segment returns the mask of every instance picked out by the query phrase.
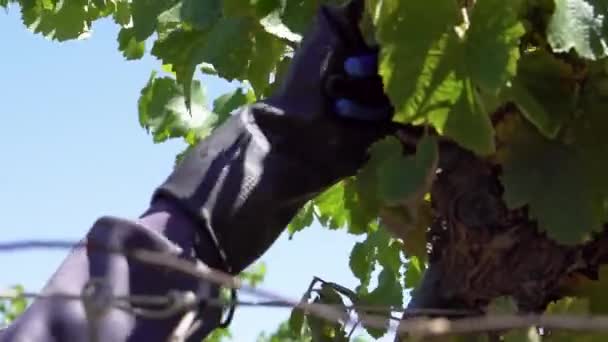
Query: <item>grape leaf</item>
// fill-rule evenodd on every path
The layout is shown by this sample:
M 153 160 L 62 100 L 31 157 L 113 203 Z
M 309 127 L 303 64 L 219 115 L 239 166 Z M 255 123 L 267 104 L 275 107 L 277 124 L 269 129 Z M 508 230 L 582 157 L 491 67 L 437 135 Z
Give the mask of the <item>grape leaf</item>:
M 539 228 L 547 232 L 549 236 L 561 243 L 578 243 L 591 232 L 601 227 L 602 213 L 598 209 L 594 194 L 594 185 L 581 167 L 584 163 L 584 159 L 573 147 L 545 139 L 530 126 L 519 119 L 520 123 L 510 138 L 508 150 L 501 154 L 503 169 L 502 181 L 505 188 L 504 198 L 507 205 L 513 209 L 528 204 L 530 216 L 538 221 Z
M 367 243 L 363 242 L 357 242 L 351 251 L 349 262 L 349 265 L 352 272 L 359 280 L 362 285 L 366 287 L 369 283 L 370 279 L 374 266 L 374 248 Z
M 363 199 L 356 189 L 352 179 L 346 179 L 331 187 L 316 197 L 313 201 L 319 222 L 326 228 L 334 230 L 341 229 L 347 227 L 349 233 L 357 235 L 365 233 L 374 227 L 375 213 L 367 211 L 362 204 Z
M 405 284 L 406 288 L 410 289 L 414 289 L 418 287 L 422 280 L 423 275 L 426 269 L 425 263 L 415 256 L 410 256 L 408 260 L 406 267 L 405 276 Z
M 378 184 L 379 197 L 389 206 L 405 205 L 409 205 L 422 199 L 433 179 L 438 160 L 438 150 L 435 138 L 428 136 L 424 136 L 419 142 L 415 155 L 411 156 L 400 156 L 392 157 L 387 159 L 379 165 L 378 174 L 379 175 Z M 417 206 L 417 202 L 412 205 Z
M 360 289 L 366 289 L 369 284 L 372 272 L 376 264 L 382 266 L 383 269 L 389 271 L 398 276 L 402 265 L 401 257 L 401 243 L 393 239 L 383 230 L 377 229 L 372 232 L 368 233 L 367 237 L 363 242 L 358 242 L 354 245 L 350 256 L 349 265 L 353 273 L 360 281 Z
M 165 11 L 159 14 L 159 23 L 164 26 L 169 24 L 186 23 L 198 30 L 206 30 L 210 28 L 221 18 L 222 12 L 222 2 L 219 0 L 207 0 L 203 1 L 197 0 L 182 0 Z
M 225 120 L 229 118 L 233 111 L 247 104 L 253 103 L 256 100 L 254 95 L 250 90 L 244 93 L 243 88 L 238 87 L 235 91 L 220 96 L 214 100 L 213 105 L 213 112 L 218 116 L 217 125 L 221 125 Z
M 524 31 L 516 16 L 516 8 L 513 4 L 492 0 L 478 2 L 477 14 L 473 13 L 470 31 L 461 39 L 453 29 L 458 19 L 458 9 L 453 1 L 438 1 L 432 6 L 422 2 L 383 1 L 376 21 L 378 39 L 382 47 L 380 69 L 387 92 L 396 109 L 395 120 L 401 122 L 430 123 L 442 134 L 449 136 L 464 147 L 484 156 L 495 152 L 493 129 L 486 109 L 482 107 L 476 90 L 477 86 L 496 94 L 515 73 L 519 40 Z M 484 51 L 495 51 L 489 61 Z M 412 30 L 413 26 L 425 27 L 424 31 Z
M 138 42 L 135 37 L 135 34 L 133 28 L 123 28 L 119 31 L 118 38 L 119 46 L 119 50 L 122 51 L 123 55 L 127 60 L 131 60 L 138 59 L 142 58 L 145 52 L 145 42 Z
M 122 26 L 126 26 L 130 23 L 131 19 L 130 1 L 126 0 L 118 0 L 115 2 L 116 6 L 115 10 L 113 14 L 113 18 L 116 23 Z
M 192 113 L 186 109 L 183 90 L 173 78 L 167 77 L 157 78 L 153 72 L 147 84 L 142 90 L 138 105 L 139 111 L 139 120 L 142 127 L 152 134 L 154 143 L 159 143 L 171 138 L 180 137 L 186 137 L 194 140 L 206 136 L 212 129 L 217 121 L 217 117 L 205 107 L 205 94 L 199 81 L 192 81 Z
M 542 50 L 537 50 L 523 56 L 519 61 L 517 77 L 512 82 L 512 86 L 504 91 L 503 96 L 505 100 L 515 102 L 522 114 L 548 138 L 555 138 L 566 120 L 574 110 L 576 104 L 574 71 L 571 66 Z
M 310 23 L 317 8 L 317 4 L 316 1 L 302 0 L 291 0 L 285 2 L 285 7 L 281 15 L 281 20 L 290 30 L 299 34 L 303 34 L 307 30 Z
M 601 58 L 607 55 L 608 51 L 608 19 L 605 14 L 608 13 L 608 4 L 602 0 L 555 0 L 555 10 L 552 16 L 547 29 L 547 39 L 554 52 L 567 52 L 573 48 L 580 56 L 593 60 Z
M 344 329 L 345 328 L 341 323 L 327 320 L 314 315 L 306 316 L 311 330 L 312 342 L 323 342 L 327 341 L 346 342 L 348 341 L 347 334 Z M 319 291 L 317 291 L 317 297 L 313 303 L 318 304 L 323 304 L 332 305 L 334 309 L 342 312 L 343 317 L 346 317 L 347 311 L 343 300 L 339 293 L 331 286 L 324 283 Z
M 63 1 L 60 6 L 50 6 L 43 1 L 31 1 L 25 2 L 22 6 L 22 16 L 24 24 L 36 33 L 40 33 L 45 36 L 58 41 L 64 41 L 78 38 L 89 31 L 87 5 L 88 1 L 84 0 Z
M 302 36 L 292 31 L 282 22 L 279 11 L 273 11 L 259 21 L 266 32 L 282 40 L 292 43 L 292 45 L 296 45 L 300 43 L 302 39 Z
M 312 225 L 314 217 L 314 207 L 312 201 L 309 201 L 301 208 L 288 225 L 287 229 L 290 239 L 298 232 Z
M 251 16 L 255 15 L 255 9 L 253 1 L 231 0 L 223 0 L 223 14 L 226 16 Z
M 403 289 L 401 283 L 400 275 L 396 274 L 385 268 L 378 274 L 378 284 L 374 290 L 360 294 L 360 299 L 359 303 L 365 305 L 384 306 L 389 307 L 394 306 L 401 307 L 403 304 Z M 375 315 L 381 316 L 386 315 L 386 324 L 384 329 L 367 326 L 365 320 L 362 320 L 362 324 L 371 336 L 378 339 L 385 335 L 390 323 L 390 309 L 383 312 L 375 312 Z M 360 310 L 364 312 L 366 310 Z
M 253 35 L 255 22 L 251 18 L 237 17 L 223 18 L 214 25 L 208 35 L 208 40 L 202 52 L 203 60 L 213 65 L 219 76 L 228 80 L 241 79 L 246 79 L 249 61 L 253 52 L 254 37 Z
M 157 27 L 157 17 L 166 10 L 170 8 L 174 4 L 175 0 L 159 0 L 155 1 L 149 0 L 133 0 L 131 3 L 132 18 L 133 22 L 133 27 L 136 39 L 141 42 L 150 37 Z
M 247 78 L 255 91 L 256 96 L 261 99 L 269 85 L 271 73 L 274 71 L 281 59 L 285 50 L 285 45 L 274 36 L 266 32 L 262 27 L 255 31 L 254 40 L 255 41 L 249 66 L 247 73 Z
M 377 38 L 378 42 L 382 47 L 380 54 L 380 74 L 382 75 L 386 91 L 395 108 L 397 121 L 408 122 L 415 118 L 419 115 L 418 107 L 420 102 L 424 101 L 434 72 L 439 62 L 445 44 L 442 44 L 449 28 L 455 25 L 458 17 L 458 10 L 454 1 L 446 0 L 435 1 L 432 7 L 421 1 L 386 0 L 381 2 L 380 15 L 376 16 Z M 424 27 L 424 30 L 415 30 L 414 27 Z
M 184 93 L 189 94 L 191 82 L 196 66 L 202 62 L 204 58 L 202 50 L 207 42 L 207 35 L 205 32 L 196 30 L 192 31 L 178 29 L 172 31 L 160 38 L 154 43 L 151 54 L 159 58 L 165 64 L 170 64 L 176 75 L 177 82 L 182 85 L 184 89 Z M 190 100 L 187 95 L 185 99 L 187 107 L 190 107 Z
M 430 120 L 439 131 L 452 138 L 462 146 L 480 155 L 488 155 L 495 152 L 494 135 L 494 130 L 488 113 L 483 110 L 476 98 L 474 86 L 470 80 L 466 79 L 459 82 L 457 87 L 461 87 L 460 93 L 446 119 L 440 116 L 435 118 L 431 117 Z
M 515 75 L 519 56 L 519 41 L 525 30 L 518 18 L 518 11 L 521 6 L 522 0 L 509 1 L 499 0 L 478 0 L 473 8 L 470 20 L 470 27 L 466 34 L 466 46 L 467 56 L 466 61 L 468 65 L 471 77 L 475 84 L 483 88 L 487 91 L 495 94 Z

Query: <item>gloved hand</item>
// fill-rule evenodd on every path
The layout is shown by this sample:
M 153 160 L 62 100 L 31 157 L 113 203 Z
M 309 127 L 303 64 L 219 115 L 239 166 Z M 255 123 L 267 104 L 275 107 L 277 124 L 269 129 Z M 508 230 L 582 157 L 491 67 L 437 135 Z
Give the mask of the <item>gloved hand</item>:
M 345 177 L 353 175 L 366 160 L 368 148 L 374 141 L 391 132 L 392 109 L 377 72 L 377 49 L 366 46 L 357 25 L 363 9 L 363 1 L 354 1 L 343 7 L 321 7 L 311 30 L 297 51 L 287 76 L 276 93 L 265 100 L 240 109 L 210 136 L 189 152 L 181 163 L 156 192 L 154 198 L 165 197 L 175 202 L 199 224 L 204 234 L 200 239 L 215 241 L 224 262 L 220 264 L 209 261 L 209 250 L 198 252 L 203 262 L 231 273 L 238 273 L 252 263 L 268 249 L 303 205 L 318 194 Z
M 305 37 L 292 63 L 289 73 L 278 92 L 269 101 L 295 119 L 307 122 L 324 121 L 333 115 L 351 119 L 369 121 L 382 121 L 391 120 L 392 108 L 389 100 L 383 92 L 382 80 L 378 74 L 378 48 L 367 46 L 359 29 L 358 23 L 361 19 L 364 8 L 364 0 L 354 0 L 341 7 L 323 6 L 318 12 L 312 29 Z

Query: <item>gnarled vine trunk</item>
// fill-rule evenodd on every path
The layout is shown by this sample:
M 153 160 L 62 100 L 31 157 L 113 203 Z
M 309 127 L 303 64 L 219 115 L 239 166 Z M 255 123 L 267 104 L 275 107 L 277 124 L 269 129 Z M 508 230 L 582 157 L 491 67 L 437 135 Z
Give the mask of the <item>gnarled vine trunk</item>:
M 481 159 L 452 143 L 442 143 L 440 165 L 431 192 L 434 220 L 429 230 L 427 239 L 430 244 L 429 265 L 419 286 L 413 293 L 407 309 L 465 309 L 483 313 L 491 300 L 503 296 L 510 296 L 515 300 L 521 313 L 541 313 L 549 303 L 564 296 L 563 289 L 574 274 L 581 274 L 597 280 L 598 266 L 608 258 L 608 234 L 602 233 L 586 244 L 571 246 L 560 245 L 538 230 L 534 221 L 529 218 L 526 207 L 510 211 L 502 199 L 503 190 L 500 181 L 500 168 L 490 160 Z M 402 340 L 397 336 L 396 341 Z

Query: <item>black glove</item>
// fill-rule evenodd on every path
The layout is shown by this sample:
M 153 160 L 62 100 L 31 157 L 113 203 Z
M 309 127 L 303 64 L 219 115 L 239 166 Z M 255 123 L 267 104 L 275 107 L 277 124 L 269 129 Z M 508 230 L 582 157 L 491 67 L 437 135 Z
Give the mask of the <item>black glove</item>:
M 339 180 L 353 174 L 365 162 L 369 145 L 391 131 L 392 108 L 383 91 L 381 79 L 377 74 L 377 49 L 366 47 L 357 25 L 363 7 L 360 1 L 350 3 L 343 7 L 321 7 L 311 30 L 296 53 L 290 71 L 277 92 L 266 100 L 240 109 L 223 125 L 191 151 L 155 194 L 155 198 L 163 196 L 174 200 L 200 223 L 202 233 L 201 240 L 214 240 L 223 259 L 223 264 L 215 264 L 205 257 L 210 251 L 199 251 L 199 257 L 211 266 L 236 274 L 251 264 L 269 248 L 301 207 L 309 200 Z

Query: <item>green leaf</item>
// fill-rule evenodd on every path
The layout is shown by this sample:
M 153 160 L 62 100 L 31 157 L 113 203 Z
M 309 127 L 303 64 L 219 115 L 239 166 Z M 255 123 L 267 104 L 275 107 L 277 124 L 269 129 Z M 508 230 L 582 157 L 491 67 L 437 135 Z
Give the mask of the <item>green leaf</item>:
M 346 332 L 342 323 L 343 322 L 335 322 L 323 319 L 314 315 L 310 315 L 306 317 L 311 330 L 312 341 L 327 342 L 331 341 L 344 342 L 348 341 Z M 315 304 L 326 304 L 334 306 L 334 309 L 341 311 L 343 317 L 346 317 L 347 311 L 341 296 L 332 286 L 324 283 L 319 291 L 317 291 L 318 296 L 314 301 Z
M 474 86 L 470 81 L 466 80 L 461 83 L 462 90 L 446 120 L 435 121 L 431 117 L 431 122 L 446 135 L 454 139 L 462 146 L 480 155 L 488 155 L 495 152 L 494 135 L 494 130 L 488 113 L 481 108 L 474 92 Z M 438 122 L 444 121 L 443 128 Z
M 340 229 L 346 226 L 347 221 L 346 212 L 344 209 L 344 182 L 339 182 L 328 189 L 314 199 L 314 203 L 318 213 L 318 219 L 323 226 L 333 230 Z
M 398 156 L 386 159 L 379 167 L 378 173 L 380 177 L 378 180 L 379 194 L 381 199 L 391 206 L 406 204 L 421 199 L 430 183 L 429 181 L 433 179 L 438 157 L 438 150 L 436 140 L 432 137 L 426 136 L 421 139 L 418 145 L 415 155 L 411 156 Z
M 488 155 L 495 151 L 493 130 L 488 111 L 483 108 L 476 92 L 474 82 L 480 82 L 483 88 L 496 93 L 514 73 L 518 53 L 516 49 L 522 29 L 510 4 L 501 4 L 494 9 L 493 3 L 480 5 L 479 13 L 474 18 L 477 22 L 464 39 L 457 36 L 454 29 L 459 17 L 456 3 L 448 0 L 436 1 L 432 7 L 421 1 L 382 1 L 376 22 L 378 39 L 382 47 L 380 59 L 380 71 L 388 94 L 396 109 L 395 120 L 401 122 L 430 123 L 442 134 L 449 136 L 464 147 L 480 155 Z M 481 48 L 497 50 L 489 64 Z M 411 27 L 424 27 L 424 30 L 412 30 Z M 484 63 L 475 63 L 479 59 L 484 59 Z
M 209 33 L 206 45 L 202 52 L 203 60 L 213 65 L 219 76 L 228 80 L 241 79 L 247 79 L 248 63 L 253 52 L 254 36 L 254 21 L 248 18 L 238 17 L 230 17 L 228 18 L 223 18 L 213 27 Z
M 515 75 L 519 56 L 519 40 L 525 31 L 523 26 L 518 19 L 518 13 L 522 0 L 516 0 L 507 1 L 501 0 L 480 0 L 475 3 L 470 20 L 470 27 L 466 34 L 466 47 L 467 55 L 466 60 L 473 82 L 487 91 L 495 94 Z
M 359 280 L 362 285 L 366 286 L 369 284 L 370 279 L 374 266 L 374 259 L 375 255 L 373 247 L 366 243 L 357 242 L 354 246 L 351 252 L 349 261 L 349 265 L 352 272 Z
M 213 111 L 218 117 L 217 125 L 221 125 L 225 120 L 229 118 L 232 112 L 241 107 L 247 104 L 253 103 L 255 101 L 255 97 L 253 93 L 249 91 L 245 93 L 242 88 L 238 87 L 235 91 L 220 96 L 214 100 L 213 105 Z
M 124 27 L 129 24 L 131 20 L 131 16 L 130 1 L 126 0 L 119 0 L 115 2 L 116 4 L 116 8 L 113 14 L 114 21 L 118 24 Z
M 302 39 L 302 36 L 290 30 L 283 22 L 278 11 L 273 11 L 259 21 L 264 30 L 270 34 L 282 40 L 290 42 L 292 46 L 300 43 Z
M 142 42 L 152 35 L 157 26 L 157 17 L 163 12 L 171 7 L 176 2 L 173 0 L 133 0 L 131 3 L 131 7 L 133 23 L 133 27 L 137 41 Z
M 379 190 L 379 185 L 380 179 L 385 176 L 381 172 L 382 166 L 390 160 L 403 158 L 403 150 L 401 142 L 395 136 L 389 136 L 374 143 L 369 150 L 370 157 L 366 164 L 361 168 L 355 178 L 353 183 L 358 195 L 362 199 L 361 206 L 373 216 L 377 216 L 381 204 L 380 199 L 381 190 Z
M 421 1 L 409 1 L 387 0 L 381 2 L 380 13 L 377 17 L 377 39 L 382 48 L 380 55 L 380 73 L 383 78 L 386 90 L 395 108 L 397 121 L 408 122 L 417 117 L 419 113 L 420 102 L 427 96 L 432 76 L 440 60 L 448 30 L 456 24 L 459 12 L 455 2 L 450 0 L 442 0 L 434 1 L 433 6 Z M 414 30 L 413 27 L 424 27 L 424 30 Z
M 547 39 L 554 52 L 567 52 L 573 48 L 581 57 L 593 60 L 606 56 L 608 52 L 608 24 L 606 14 L 608 11 L 608 4 L 602 0 L 555 0 L 555 10 L 547 28 Z
M 206 30 L 210 28 L 221 18 L 222 10 L 222 1 L 218 0 L 207 0 L 203 1 L 197 0 L 182 0 L 162 13 L 159 14 L 159 23 L 164 26 L 169 24 L 186 23 L 198 30 Z
M 261 262 L 253 265 L 249 267 L 244 271 L 238 275 L 239 279 L 245 283 L 252 287 L 256 287 L 263 282 L 265 277 L 267 268 L 265 263 Z
M 157 40 L 152 49 L 151 54 L 159 58 L 165 64 L 170 64 L 176 75 L 177 81 L 184 89 L 184 93 L 187 94 L 191 93 L 190 86 L 196 66 L 204 60 L 204 48 L 207 41 L 207 34 L 202 31 L 187 31 L 178 29 Z M 190 108 L 190 98 L 186 96 L 186 106 Z
M 290 239 L 298 232 L 312 225 L 314 217 L 314 207 L 312 201 L 309 201 L 303 206 L 289 224 L 287 228 L 288 233 Z
M 188 139 L 196 139 L 206 136 L 217 122 L 217 117 L 205 107 L 205 94 L 199 82 L 195 80 L 192 84 L 192 113 L 188 111 L 185 105 L 185 98 L 182 87 L 179 87 L 175 80 L 168 77 L 156 78 L 154 72 L 146 86 L 142 91 L 139 101 L 139 118 L 141 126 L 153 135 L 154 143 L 162 142 L 170 138 L 181 137 Z
M 408 260 L 406 267 L 405 278 L 405 287 L 409 289 L 414 289 L 418 287 L 422 280 L 422 278 L 426 269 L 426 264 L 417 257 L 411 256 Z
M 22 15 L 24 24 L 35 32 L 58 41 L 64 41 L 78 38 L 89 31 L 87 5 L 88 1 L 84 0 L 74 0 L 72 1 L 64 1 L 58 6 L 50 6 L 46 5 L 41 1 L 28 1 L 22 7 Z
M 519 62 L 517 77 L 512 82 L 512 86 L 504 91 L 503 97 L 508 101 L 514 101 L 523 115 L 547 137 L 552 139 L 556 137 L 564 123 L 575 110 L 576 100 L 575 92 L 576 82 L 572 67 L 564 62 L 559 60 L 552 55 L 542 50 L 537 50 L 523 56 Z
M 281 16 L 281 19 L 290 30 L 300 34 L 304 34 L 310 23 L 317 8 L 317 4 L 316 1 L 302 0 L 291 0 L 285 2 L 285 7 Z
M 245 0 L 246 1 L 240 0 L 223 0 L 223 14 L 226 16 L 251 16 L 255 15 L 255 9 L 253 1 Z
M 247 77 L 253 88 L 258 99 L 262 97 L 269 85 L 271 73 L 275 70 L 282 57 L 285 50 L 285 45 L 275 37 L 260 28 L 255 33 L 254 39 L 255 41 L 249 66 Z
M 124 57 L 129 60 L 139 59 L 143 57 L 145 50 L 145 42 L 138 42 L 135 37 L 135 33 L 133 28 L 123 28 L 119 31 L 118 38 L 119 46 L 119 50 L 122 51 Z
M 502 182 L 505 188 L 504 198 L 509 208 L 515 209 L 528 204 L 530 217 L 538 221 L 538 227 L 560 243 L 571 244 L 580 242 L 593 231 L 601 227 L 603 212 L 596 201 L 594 184 L 581 166 L 585 164 L 583 156 L 574 147 L 547 140 L 534 131 L 532 127 L 521 122 L 511 137 L 508 149 L 502 156 L 503 168 Z
M 357 190 L 356 185 L 351 178 L 348 178 L 334 185 L 319 195 L 313 200 L 316 216 L 319 221 L 324 227 L 334 230 L 341 229 L 347 227 L 349 233 L 359 235 L 367 232 L 375 226 L 376 213 L 369 211 L 364 203 L 366 200 Z
M 395 306 L 399 307 L 403 305 L 403 289 L 398 275 L 384 268 L 380 273 L 378 277 L 378 285 L 374 290 L 368 293 L 361 295 L 361 303 L 365 305 L 390 306 Z M 366 325 L 365 321 L 362 322 L 368 333 L 373 337 L 378 339 L 379 338 L 386 334 L 390 321 L 390 309 L 381 314 L 376 312 L 377 315 L 386 315 L 386 325 L 384 329 L 372 328 Z

